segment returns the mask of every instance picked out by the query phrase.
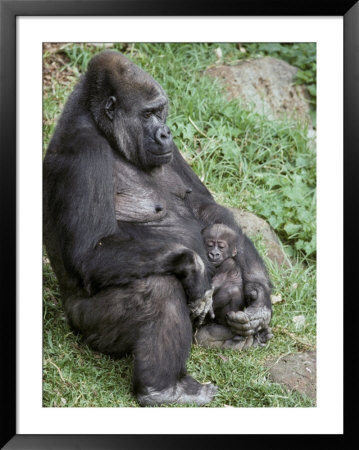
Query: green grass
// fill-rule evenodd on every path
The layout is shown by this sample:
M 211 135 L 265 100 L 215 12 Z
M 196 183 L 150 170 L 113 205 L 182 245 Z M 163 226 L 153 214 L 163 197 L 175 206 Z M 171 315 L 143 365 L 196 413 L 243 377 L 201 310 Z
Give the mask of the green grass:
M 203 71 L 218 60 L 214 48 L 221 47 L 223 56 L 221 63 L 232 63 L 238 59 L 268 54 L 302 64 L 313 64 L 313 44 L 280 45 L 274 54 L 257 44 L 244 44 L 241 48 L 233 44 L 117 44 L 115 48 L 123 52 L 148 72 L 164 87 L 170 98 L 170 114 L 168 122 L 177 145 L 194 170 L 213 193 L 217 201 L 225 205 L 251 210 L 269 222 L 280 237 L 292 262 L 291 268 L 278 267 L 267 258 L 262 239 L 259 235 L 254 240 L 267 265 L 275 288 L 273 293 L 282 295 L 282 302 L 274 305 L 273 327 L 276 335 L 265 348 L 253 349 L 240 353 L 227 350 L 210 350 L 193 346 L 188 365 L 189 372 L 200 381 L 212 381 L 220 387 L 219 394 L 209 406 L 266 407 L 280 407 L 313 406 L 311 399 L 297 393 L 288 392 L 280 385 L 269 381 L 266 361 L 286 354 L 316 348 L 316 272 L 315 215 L 316 157 L 308 140 L 306 126 L 289 120 L 271 121 L 253 112 L 241 108 L 235 100 L 228 102 L 219 84 L 213 79 L 204 76 Z M 56 280 L 44 254 L 44 333 L 43 406 L 76 407 L 138 406 L 131 392 L 132 358 L 116 360 L 89 350 L 70 330 L 64 318 Z M 56 53 L 48 46 L 44 49 L 45 75 L 43 106 L 44 127 L 43 154 L 45 152 L 57 118 L 78 77 L 86 68 L 90 58 L 104 47 L 100 45 L 59 45 Z M 296 330 L 293 316 L 305 316 L 305 327 Z

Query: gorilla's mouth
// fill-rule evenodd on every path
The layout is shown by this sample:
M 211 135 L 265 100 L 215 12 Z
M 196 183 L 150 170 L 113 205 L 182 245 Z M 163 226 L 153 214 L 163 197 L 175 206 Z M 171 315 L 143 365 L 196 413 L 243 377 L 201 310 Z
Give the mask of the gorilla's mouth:
M 148 149 L 149 153 L 151 153 L 153 155 L 160 157 L 164 156 L 168 156 L 172 154 L 173 152 L 173 150 L 171 149 L 167 151 L 163 152 L 165 151 L 155 151 Z
M 170 162 L 173 156 L 173 150 L 171 147 L 165 146 L 154 145 L 152 146 L 148 146 L 146 150 L 147 150 L 147 158 L 148 164 L 155 166 L 166 164 Z
M 171 146 L 169 143 L 165 145 L 160 145 L 156 140 L 151 137 L 150 137 L 147 148 L 147 151 L 153 155 L 157 157 L 166 157 L 170 156 L 173 152 L 172 144 Z
M 210 262 L 214 267 L 218 267 L 220 264 L 221 266 L 222 260 L 213 260 L 215 261 L 210 261 Z

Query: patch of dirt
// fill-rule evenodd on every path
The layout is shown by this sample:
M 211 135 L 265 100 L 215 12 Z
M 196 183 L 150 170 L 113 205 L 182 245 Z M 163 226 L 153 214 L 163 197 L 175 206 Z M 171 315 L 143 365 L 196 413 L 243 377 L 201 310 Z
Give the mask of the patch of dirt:
M 306 395 L 316 401 L 316 351 L 309 351 L 311 352 L 306 352 L 287 355 L 279 359 L 268 361 L 266 365 L 269 369 L 269 373 L 270 379 L 274 382 L 282 384 L 288 389 L 292 391 L 293 390 Z

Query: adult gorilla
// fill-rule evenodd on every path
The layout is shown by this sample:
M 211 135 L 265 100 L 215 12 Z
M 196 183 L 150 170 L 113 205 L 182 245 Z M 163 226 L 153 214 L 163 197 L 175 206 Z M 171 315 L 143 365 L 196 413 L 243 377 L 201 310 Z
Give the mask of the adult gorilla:
M 226 331 L 233 339 L 227 340 L 235 347 L 241 336 L 253 335 L 266 328 L 271 316 L 270 285 L 264 266 L 253 245 L 241 232 L 228 209 L 216 204 L 208 191 L 182 158 L 165 123 L 168 111 L 168 101 L 162 88 L 147 74 L 116 51 L 106 51 L 92 58 L 87 71 L 69 98 L 50 143 L 44 162 L 44 239 L 48 254 L 58 279 L 66 313 L 71 325 L 80 332 L 91 347 L 104 353 L 118 355 L 132 352 L 134 356 L 134 388 L 141 406 L 168 403 L 195 403 L 200 406 L 210 401 L 217 389 L 211 384 L 201 384 L 185 373 L 192 338 L 192 319 L 201 323 L 207 314 L 211 315 L 212 295 L 209 269 L 200 231 L 208 224 L 222 222 L 238 233 L 238 259 L 242 271 L 248 308 L 245 312 L 230 312 Z

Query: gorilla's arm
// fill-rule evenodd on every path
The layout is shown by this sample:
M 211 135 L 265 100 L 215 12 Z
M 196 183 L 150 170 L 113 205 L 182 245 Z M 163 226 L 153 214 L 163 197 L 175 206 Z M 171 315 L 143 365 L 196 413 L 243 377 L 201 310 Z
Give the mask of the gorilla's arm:
M 185 184 L 192 189 L 192 191 L 188 198 L 193 210 L 195 214 L 202 223 L 204 227 L 214 223 L 222 223 L 233 229 L 240 237 L 244 235 L 235 220 L 232 213 L 226 208 L 216 203 L 209 191 L 200 180 L 187 163 L 177 149 L 175 149 L 172 164 L 176 171 L 181 177 Z
M 129 236 L 118 227 L 115 215 L 113 199 L 113 157 L 111 149 L 102 137 L 87 130 L 84 132 L 78 131 L 66 136 L 66 145 L 60 148 L 61 142 L 55 138 L 44 161 L 44 223 L 45 233 L 52 233 L 47 239 L 55 240 L 60 250 L 66 271 L 70 274 L 76 274 L 77 283 L 91 294 L 108 286 L 126 284 L 136 279 L 158 274 L 174 274 L 180 279 L 190 303 L 206 298 L 206 313 L 211 305 L 207 293 L 210 289 L 210 282 L 201 259 L 194 251 L 167 239 L 141 236 L 141 239 Z M 199 309 L 193 308 L 193 315 L 203 315 L 203 305 Z
M 233 229 L 238 235 L 238 252 L 235 258 L 241 268 L 244 288 L 245 301 L 247 306 L 245 313 L 240 312 L 239 316 L 235 313 L 229 315 L 228 324 L 233 330 L 239 334 L 247 336 L 267 327 L 270 321 L 272 314 L 270 295 L 272 287 L 264 263 L 250 239 L 244 234 L 236 222 L 232 213 L 226 208 L 216 203 L 211 194 L 188 165 L 178 151 L 175 154 L 175 163 L 178 171 L 181 170 L 182 178 L 193 189 L 189 197 L 195 213 L 202 222 L 204 226 L 215 223 L 222 223 Z

